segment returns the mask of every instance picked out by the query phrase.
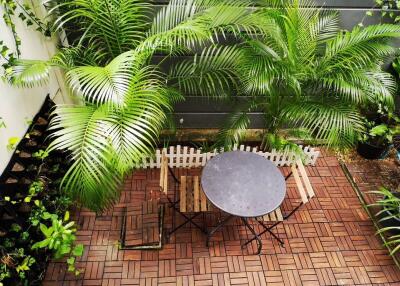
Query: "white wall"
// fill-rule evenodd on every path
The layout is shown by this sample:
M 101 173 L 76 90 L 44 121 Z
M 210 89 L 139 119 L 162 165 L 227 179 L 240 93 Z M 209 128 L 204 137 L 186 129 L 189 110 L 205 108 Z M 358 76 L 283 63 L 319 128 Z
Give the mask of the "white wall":
M 7 82 L 0 81 L 0 116 L 5 123 L 6 128 L 0 128 L 0 174 L 2 173 L 12 155 L 13 151 L 7 150 L 8 141 L 10 137 L 15 137 L 22 138 L 26 132 L 29 125 L 28 121 L 32 119 L 38 112 L 47 94 L 58 103 L 62 103 L 67 101 L 68 96 L 63 85 L 63 78 L 61 73 L 59 71 L 51 73 L 51 78 L 47 86 L 29 89 L 16 88 L 9 86 Z M 46 39 L 38 32 L 31 28 L 28 29 L 25 24 L 21 22 L 19 18 L 15 17 L 14 21 L 22 43 L 21 50 L 21 58 L 30 59 L 47 59 L 56 52 L 56 48 L 57 38 L 50 39 Z M 0 28 L 1 26 L 0 40 L 4 41 L 10 49 L 15 47 L 13 37 L 10 29 L 6 27 L 2 17 L 3 13 L 0 6 Z M 35 10 L 41 8 L 35 6 Z M 37 3 L 42 1 L 31 1 Z M 43 9 L 38 12 L 43 13 Z

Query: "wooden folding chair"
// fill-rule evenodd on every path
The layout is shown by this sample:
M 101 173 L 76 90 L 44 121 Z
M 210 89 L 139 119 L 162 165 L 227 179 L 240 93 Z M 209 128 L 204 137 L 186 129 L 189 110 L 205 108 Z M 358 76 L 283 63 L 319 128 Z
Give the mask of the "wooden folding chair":
M 202 227 L 195 222 L 194 219 L 201 214 L 212 210 L 212 205 L 207 199 L 204 192 L 201 187 L 199 176 L 181 176 L 179 180 L 178 180 L 173 172 L 168 165 L 168 159 L 163 152 L 161 160 L 160 179 L 160 189 L 166 196 L 169 202 L 169 206 L 173 208 L 177 212 L 184 217 L 185 221 L 168 232 L 168 235 L 170 235 L 188 223 L 192 223 L 196 227 L 206 234 L 207 232 L 204 227 Z M 170 173 L 175 181 L 179 186 L 179 195 L 178 199 L 171 200 L 168 196 L 167 192 L 168 188 L 168 173 Z
M 293 175 L 296 184 L 296 188 L 300 198 L 300 203 L 292 210 L 286 215 L 284 215 L 280 207 L 279 207 L 272 212 L 268 214 L 261 217 L 256 218 L 259 224 L 263 226 L 264 230 L 258 235 L 260 236 L 265 233 L 268 232 L 274 237 L 284 246 L 284 242 L 276 235 L 271 230 L 284 221 L 289 219 L 301 206 L 309 202 L 311 198 L 315 197 L 315 194 L 307 174 L 302 161 L 299 159 L 294 163 L 290 165 L 291 171 L 285 178 L 285 180 L 289 179 Z M 256 239 L 254 236 L 251 240 L 247 241 L 244 245 L 246 245 Z M 266 223 L 271 223 L 273 224 L 267 227 Z

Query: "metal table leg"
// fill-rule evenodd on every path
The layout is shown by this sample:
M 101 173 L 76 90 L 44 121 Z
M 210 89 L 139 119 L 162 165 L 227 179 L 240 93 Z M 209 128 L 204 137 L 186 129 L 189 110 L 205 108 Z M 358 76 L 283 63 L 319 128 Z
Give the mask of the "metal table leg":
M 256 241 L 257 239 L 258 245 L 258 249 L 257 253 L 258 255 L 261 254 L 262 244 L 262 242 L 259 236 L 255 231 L 250 225 L 247 220 L 247 218 L 241 218 L 241 219 L 245 225 L 251 232 L 255 237 Z M 244 246 L 248 244 L 247 243 L 245 244 L 244 245 Z
M 209 242 L 213 234 L 218 230 L 227 222 L 234 216 L 232 215 L 228 215 L 228 216 L 223 219 L 223 220 L 219 222 L 217 226 L 209 232 L 208 231 L 207 237 L 206 244 L 207 248 L 209 246 Z

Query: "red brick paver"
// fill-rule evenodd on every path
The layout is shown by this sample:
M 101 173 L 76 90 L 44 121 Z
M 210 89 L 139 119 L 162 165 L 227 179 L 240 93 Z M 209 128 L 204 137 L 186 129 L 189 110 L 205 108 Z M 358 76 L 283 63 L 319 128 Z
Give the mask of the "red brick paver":
M 119 202 L 109 211 L 101 216 L 85 210 L 76 212 L 76 219 L 79 226 L 78 241 L 85 244 L 85 251 L 77 266 L 84 271 L 78 278 L 66 272 L 66 266 L 61 262 L 50 262 L 43 285 L 252 285 L 400 285 L 400 272 L 375 234 L 374 226 L 363 209 L 357 197 L 335 157 L 323 151 L 315 167 L 308 167 L 308 172 L 317 196 L 288 221 L 280 225 L 275 231 L 285 242 L 286 246 L 283 248 L 267 234 L 262 237 L 264 245 L 262 255 L 252 255 L 256 249 L 255 243 L 242 250 L 241 245 L 250 235 L 238 219 L 233 221 L 214 236 L 208 249 L 205 245 L 205 237 L 195 228 L 187 226 L 178 231 L 160 251 L 119 250 L 118 244 L 123 208 L 127 205 L 132 213 L 129 223 L 131 230 L 144 224 L 154 223 L 158 217 L 149 215 L 140 217 L 139 212 L 143 212 L 142 201 L 156 197 L 153 191 L 157 185 L 159 174 L 157 170 L 138 171 L 127 179 Z M 283 209 L 290 209 L 296 200 L 291 196 L 291 182 L 288 183 L 289 194 L 283 205 Z M 215 225 L 220 214 L 207 214 L 206 219 L 208 225 Z M 171 223 L 171 211 L 166 213 L 166 222 L 167 228 Z M 132 232 L 132 239 L 137 239 L 137 233 Z M 178 173 L 187 172 L 180 170 L 174 170 Z M 199 172 L 191 169 L 190 173 Z M 152 233 L 149 237 L 157 237 Z M 178 223 L 180 218 L 176 216 Z

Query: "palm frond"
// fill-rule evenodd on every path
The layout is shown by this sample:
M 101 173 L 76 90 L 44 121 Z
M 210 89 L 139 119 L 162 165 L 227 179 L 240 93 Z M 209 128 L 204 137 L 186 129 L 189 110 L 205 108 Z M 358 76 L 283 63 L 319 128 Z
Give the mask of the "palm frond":
M 220 130 L 217 135 L 215 146 L 222 147 L 226 150 L 231 150 L 234 146 L 239 144 L 244 137 L 246 129 L 248 128 L 251 122 L 250 118 L 248 113 L 257 109 L 258 105 L 256 101 L 251 100 L 244 104 L 242 108 L 238 108 L 228 119 Z
M 82 43 L 95 41 L 97 45 L 103 47 L 107 52 L 109 58 L 113 58 L 135 47 L 143 40 L 148 24 L 151 13 L 151 7 L 147 1 L 139 0 L 68 0 L 60 3 L 51 9 L 50 14 L 58 16 L 54 24 L 55 29 L 66 28 L 73 26 L 76 30 L 83 26 L 85 30 L 82 36 L 79 40 Z
M 50 145 L 48 150 L 63 149 L 71 151 L 71 159 L 73 163 L 67 172 L 60 187 L 67 192 L 74 198 L 82 202 L 88 207 L 96 211 L 108 206 L 115 201 L 118 196 L 118 188 L 122 178 L 121 174 L 113 171 L 112 163 L 113 161 L 112 151 L 105 131 L 106 127 L 102 120 L 107 114 L 107 106 L 96 107 L 92 106 L 59 106 L 56 110 L 49 129 L 54 132 L 51 135 L 54 139 Z
M 52 65 L 50 61 L 32 60 L 18 60 L 11 68 L 6 74 L 6 76 L 11 84 L 20 87 L 26 87 L 30 88 L 39 85 L 47 84 L 49 79 L 50 71 Z
M 157 139 L 166 119 L 165 111 L 171 108 L 171 99 L 167 97 L 169 91 L 154 87 L 148 87 L 139 93 L 128 94 L 123 107 L 106 104 L 95 106 L 58 106 L 50 127 L 54 138 L 48 150 L 61 149 L 66 149 L 72 152 L 71 158 L 72 164 L 63 181 L 62 186 L 67 192 L 93 210 L 102 210 L 113 204 L 118 197 L 120 184 L 123 177 L 127 172 L 142 162 L 143 158 L 152 154 Z
M 16 61 L 6 75 L 9 80 L 10 84 L 20 87 L 28 87 L 30 88 L 36 86 L 44 85 L 48 83 L 49 78 L 52 68 L 57 67 L 67 71 L 73 68 L 78 64 L 95 64 L 100 56 L 89 47 L 83 49 L 80 47 L 73 47 L 71 48 L 64 48 L 59 51 L 52 57 L 48 60 L 20 60 Z
M 396 89 L 396 84 L 392 76 L 388 73 L 384 72 L 379 68 L 371 68 L 369 69 L 359 69 L 355 71 L 332 74 L 317 74 L 316 85 L 316 91 L 323 95 L 326 94 L 329 96 L 341 97 L 343 100 L 348 101 L 353 104 L 363 105 L 371 103 L 383 102 L 388 106 L 393 106 L 393 95 Z
M 106 134 L 110 141 L 116 157 L 116 162 L 115 167 L 119 172 L 124 173 L 141 163 L 144 157 L 149 156 L 154 153 L 154 146 L 161 130 L 166 120 L 165 105 L 160 103 L 160 92 L 155 90 L 152 92 L 148 90 L 146 94 L 142 94 L 142 96 L 133 96 L 128 100 L 127 107 L 122 110 L 117 108 L 110 111 L 108 117 L 104 120 L 107 124 L 107 129 Z M 164 99 L 164 103 L 168 103 L 168 99 Z
M 394 53 L 395 48 L 389 45 L 389 41 L 400 36 L 400 28 L 398 25 L 384 24 L 373 25 L 363 28 L 356 27 L 350 32 L 346 32 L 338 33 L 335 38 L 327 42 L 325 54 L 320 63 L 320 68 L 335 72 L 335 69 L 354 67 L 364 67 L 382 60 L 386 57 Z
M 214 44 L 219 41 L 219 35 L 224 36 L 226 31 L 234 35 L 238 35 L 242 32 L 266 31 L 275 26 L 269 25 L 262 17 L 255 14 L 249 13 L 249 8 L 252 4 L 251 1 L 227 0 L 171 0 L 168 5 L 162 8 L 154 18 L 152 26 L 147 35 L 147 39 L 141 45 L 141 50 L 149 49 L 153 50 L 168 46 L 171 52 L 178 47 L 184 46 L 190 49 L 200 46 L 201 47 L 210 44 Z
M 113 104 L 122 105 L 134 78 L 135 73 L 139 73 L 143 60 L 140 56 L 132 51 L 129 51 L 122 54 L 114 59 L 105 67 L 95 66 L 83 66 L 74 68 L 67 72 L 66 76 L 67 82 L 75 93 L 80 94 L 87 100 L 93 103 L 102 104 L 107 102 Z M 144 77 L 143 70 L 139 77 Z
M 283 109 L 284 121 L 290 124 L 310 131 L 314 138 L 325 141 L 326 146 L 344 148 L 355 145 L 360 135 L 365 129 L 362 117 L 356 109 L 348 105 L 342 104 L 335 102 L 302 102 L 290 104 Z
M 300 146 L 288 140 L 282 135 L 275 133 L 270 133 L 268 132 L 263 135 L 261 147 L 265 150 L 273 150 L 278 151 L 284 154 L 290 153 L 294 154 L 301 159 L 304 159 L 305 155 L 304 152 Z
M 234 46 L 211 46 L 204 49 L 200 55 L 195 55 L 193 59 L 180 62 L 172 67 L 169 73 L 170 81 L 176 82 L 176 86 L 186 94 L 192 94 L 207 95 L 213 97 L 220 97 L 224 96 L 234 89 L 237 89 L 238 67 L 241 61 L 242 53 L 240 49 Z

